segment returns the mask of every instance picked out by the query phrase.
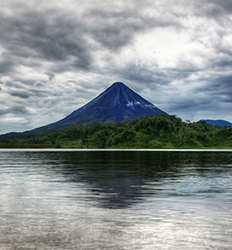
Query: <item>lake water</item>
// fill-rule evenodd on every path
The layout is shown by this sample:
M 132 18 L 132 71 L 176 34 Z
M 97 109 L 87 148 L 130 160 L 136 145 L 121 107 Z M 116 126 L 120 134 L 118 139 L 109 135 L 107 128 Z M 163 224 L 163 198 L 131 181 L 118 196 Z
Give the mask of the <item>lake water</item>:
M 127 249 L 157 249 L 186 250 L 215 249 L 232 250 L 232 153 L 225 153 L 141 152 L 0 152 L 0 249 Z

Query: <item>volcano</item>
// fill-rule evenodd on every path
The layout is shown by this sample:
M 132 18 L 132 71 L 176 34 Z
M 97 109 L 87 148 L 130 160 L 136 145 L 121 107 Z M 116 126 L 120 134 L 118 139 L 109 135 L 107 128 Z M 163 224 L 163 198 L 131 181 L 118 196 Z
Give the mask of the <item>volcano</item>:
M 154 105 L 139 95 L 131 89 L 121 82 L 116 82 L 99 95 L 88 103 L 75 111 L 63 119 L 59 121 L 44 127 L 43 128 L 49 129 L 66 127 L 74 124 L 89 123 L 115 122 L 117 123 L 121 122 L 134 120 L 140 118 L 148 116 L 167 115 L 167 113 L 158 108 Z
M 115 82 L 103 92 L 95 98 L 63 119 L 51 124 L 25 132 L 20 134 L 26 135 L 30 135 L 43 132 L 64 128 L 73 125 L 78 124 L 101 123 L 120 123 L 126 121 L 131 121 L 140 118 L 150 116 L 164 115 L 168 115 L 167 113 L 158 108 L 154 105 L 139 95 L 134 91 L 121 82 Z M 9 136 L 16 134 L 14 133 L 10 133 Z

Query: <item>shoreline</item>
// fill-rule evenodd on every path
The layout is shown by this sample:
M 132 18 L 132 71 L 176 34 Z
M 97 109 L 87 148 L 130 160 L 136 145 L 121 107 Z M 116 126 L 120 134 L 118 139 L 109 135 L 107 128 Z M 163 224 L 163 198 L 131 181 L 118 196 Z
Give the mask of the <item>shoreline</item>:
M 1 147 L 0 152 L 134 152 L 132 151 L 137 152 L 232 152 L 232 149 L 74 149 L 70 148 L 70 149 L 46 148 L 41 149 L 31 148 L 6 148 L 2 148 Z

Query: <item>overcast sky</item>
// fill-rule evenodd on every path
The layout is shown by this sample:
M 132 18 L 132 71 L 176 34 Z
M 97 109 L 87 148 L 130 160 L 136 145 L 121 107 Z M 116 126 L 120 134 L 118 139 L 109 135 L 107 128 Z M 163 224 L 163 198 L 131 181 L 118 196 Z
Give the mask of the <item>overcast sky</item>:
M 2 0 L 0 4 L 0 133 L 12 131 L 21 131 L 44 125 L 62 118 L 90 100 L 115 81 L 122 81 L 150 101 L 165 111 L 179 116 L 184 119 L 195 120 L 206 118 L 220 118 L 232 120 L 232 0 L 226 0 L 114 0 L 9 0 Z

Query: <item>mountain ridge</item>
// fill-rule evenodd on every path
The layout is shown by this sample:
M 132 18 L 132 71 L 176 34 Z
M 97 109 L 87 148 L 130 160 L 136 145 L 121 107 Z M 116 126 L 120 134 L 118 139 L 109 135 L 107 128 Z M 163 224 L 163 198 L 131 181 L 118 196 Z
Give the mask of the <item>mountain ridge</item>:
M 199 121 L 202 121 L 208 124 L 209 125 L 217 127 L 228 128 L 232 127 L 232 123 L 226 120 L 219 119 L 213 120 L 215 119 L 203 119 Z

